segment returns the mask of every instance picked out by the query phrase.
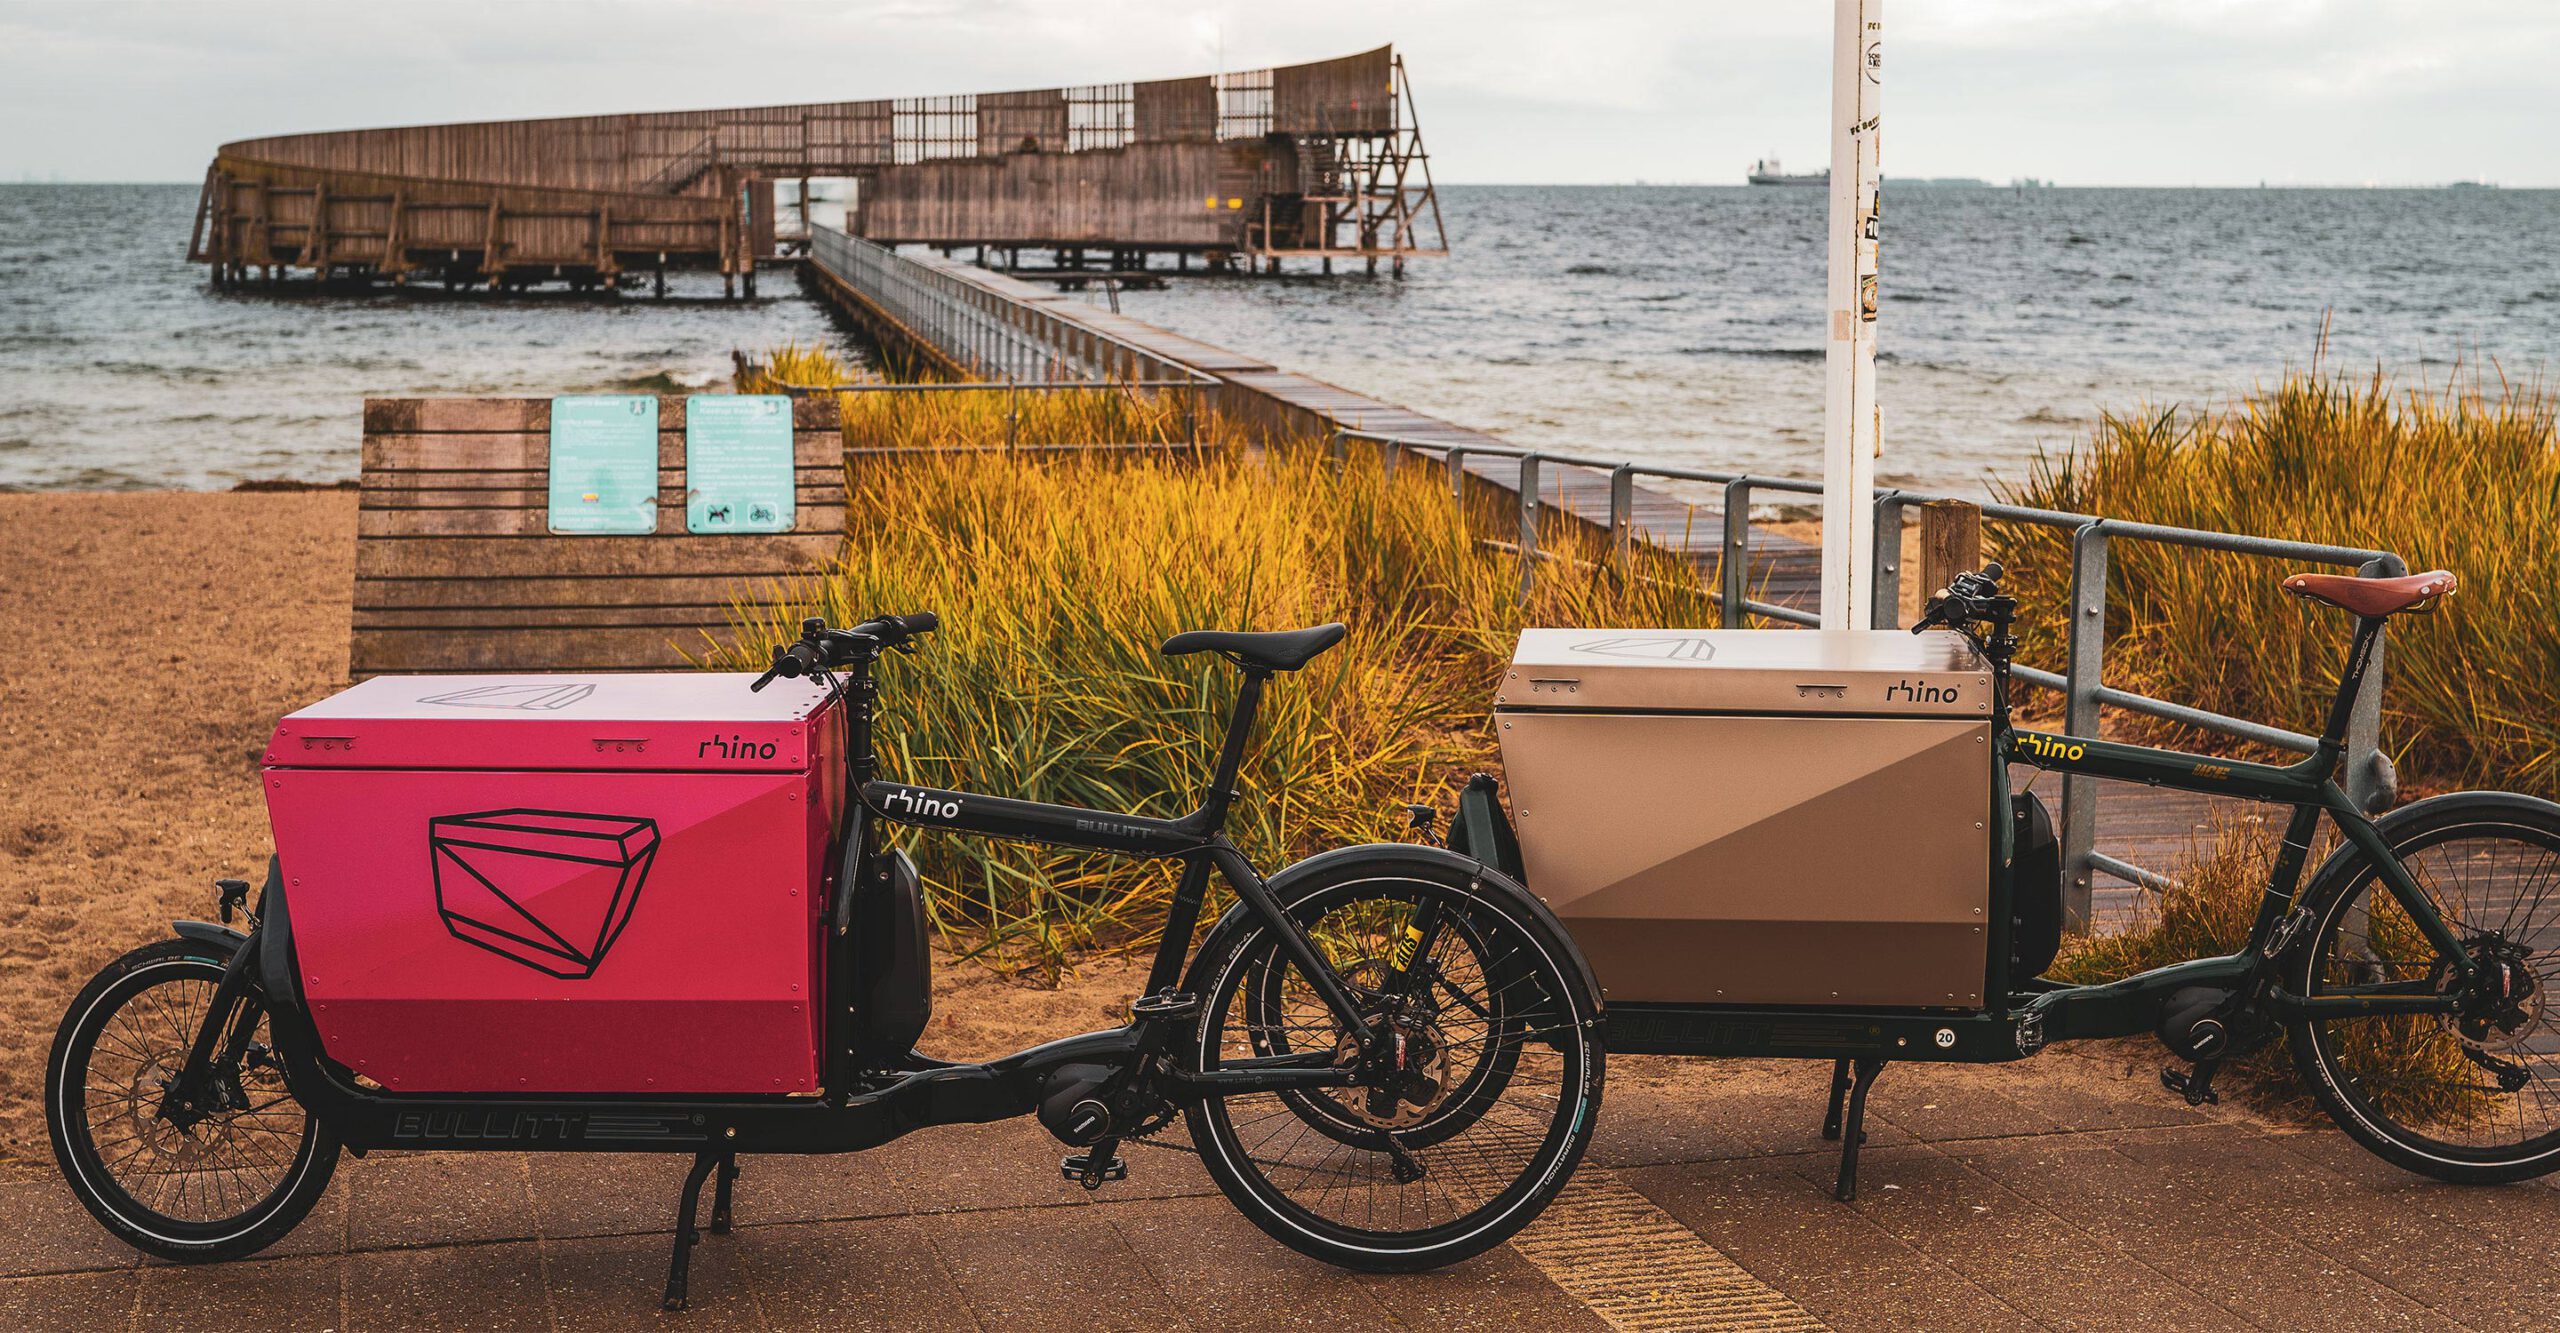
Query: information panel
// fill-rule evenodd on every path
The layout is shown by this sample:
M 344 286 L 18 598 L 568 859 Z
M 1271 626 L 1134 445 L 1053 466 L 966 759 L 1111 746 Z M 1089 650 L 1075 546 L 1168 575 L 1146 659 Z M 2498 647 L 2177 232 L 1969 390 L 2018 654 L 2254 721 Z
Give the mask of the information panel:
M 687 528 L 692 533 L 775 533 L 792 531 L 796 521 L 793 421 L 789 397 L 777 395 L 698 395 L 687 399 Z
M 657 399 L 651 395 L 558 396 L 551 400 L 548 478 L 548 531 L 567 534 L 645 534 L 655 532 L 659 473 Z

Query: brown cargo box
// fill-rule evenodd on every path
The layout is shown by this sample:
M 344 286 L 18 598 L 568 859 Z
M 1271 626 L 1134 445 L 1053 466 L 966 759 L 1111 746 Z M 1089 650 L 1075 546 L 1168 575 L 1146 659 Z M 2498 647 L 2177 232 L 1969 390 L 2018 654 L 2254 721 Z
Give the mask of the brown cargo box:
M 1526 630 L 1496 700 L 1508 791 L 1531 889 L 1554 907 L 1582 946 L 1611 1002 L 1975 1008 L 1982 1002 L 1991 842 L 1990 676 L 1960 636 L 1884 631 Z

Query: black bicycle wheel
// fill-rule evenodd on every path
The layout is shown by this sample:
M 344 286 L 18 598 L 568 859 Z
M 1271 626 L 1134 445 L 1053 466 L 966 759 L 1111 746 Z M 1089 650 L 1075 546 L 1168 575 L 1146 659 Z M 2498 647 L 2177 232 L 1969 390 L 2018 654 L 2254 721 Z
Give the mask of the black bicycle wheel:
M 1213 1180 L 1265 1232 L 1309 1256 L 1367 1271 L 1409 1271 L 1457 1262 L 1504 1240 L 1537 1214 L 1562 1186 L 1591 1140 L 1599 1104 L 1604 1058 L 1596 1001 L 1577 951 L 1551 915 L 1507 879 L 1415 850 L 1339 861 L 1292 887 L 1288 909 L 1338 975 L 1392 956 L 1425 903 L 1457 928 L 1439 932 L 1473 956 L 1467 968 L 1446 977 L 1451 995 L 1363 1018 L 1402 1050 L 1393 1072 L 1336 1093 L 1257 1093 L 1209 1099 L 1189 1109 L 1191 1135 Z M 1272 1054 L 1275 1035 L 1293 1052 L 1334 1051 L 1345 1066 L 1361 1062 L 1359 1043 L 1319 1002 L 1304 976 L 1282 979 L 1277 1035 L 1255 1017 L 1274 973 L 1296 973 L 1275 933 L 1239 911 L 1220 923 L 1194 964 L 1187 988 L 1204 1002 L 1189 1056 L 1201 1070 Z
M 2453 1182 L 2494 1184 L 2560 1170 L 2560 970 L 2560 806 L 2501 794 L 2463 794 L 2414 806 L 2384 827 L 2394 853 L 2488 979 L 2458 1013 L 2324 1018 L 2294 1023 L 2289 1034 L 2295 1060 L 2329 1115 L 2358 1142 L 2404 1169 Z M 2456 966 L 2431 945 L 2379 877 L 2371 859 L 2358 854 L 2313 887 L 2314 934 L 2288 969 L 2293 988 L 2309 997 L 2378 984 L 2450 989 Z
M 82 990 L 58 1029 L 48 1065 L 46 1107 L 56 1159 L 75 1195 L 111 1232 L 149 1254 L 182 1263 L 236 1258 L 264 1248 L 296 1225 L 324 1193 L 339 1153 L 335 1139 L 291 1098 L 263 1015 L 238 1074 L 236 1105 L 183 1125 L 160 1114 L 166 1083 L 181 1067 L 209 1007 L 227 961 L 210 946 L 181 938 L 139 948 L 110 965 Z
M 1427 941 L 1367 922 L 1359 932 L 1336 932 L 1338 972 L 1371 1020 L 1412 1009 L 1451 1040 L 1438 1053 L 1436 1077 L 1450 1087 L 1426 1106 L 1405 1100 L 1384 1116 L 1373 1111 L 1351 1090 L 1289 1091 L 1279 1097 L 1320 1132 L 1341 1141 L 1383 1151 L 1382 1129 L 1393 1128 L 1407 1147 L 1430 1146 L 1462 1130 L 1500 1097 L 1519 1058 L 1520 1042 L 1487 1038 L 1530 1020 L 1510 1015 L 1514 999 L 1485 961 L 1491 952 L 1464 913 L 1440 916 Z M 1257 1055 L 1274 1056 L 1335 1049 L 1341 1038 L 1333 1018 L 1301 972 L 1274 957 L 1253 973 L 1244 987 L 1249 1038 Z M 1408 899 L 1390 911 L 1409 922 L 1421 915 L 1419 901 Z

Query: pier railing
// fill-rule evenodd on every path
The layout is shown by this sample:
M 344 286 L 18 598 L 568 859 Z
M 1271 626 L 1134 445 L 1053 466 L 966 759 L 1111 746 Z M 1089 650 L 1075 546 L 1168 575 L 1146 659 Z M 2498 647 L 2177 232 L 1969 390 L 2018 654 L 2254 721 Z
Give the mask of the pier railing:
M 936 258 L 911 257 L 833 229 L 819 228 L 811 236 L 811 262 L 896 326 L 901 336 L 931 349 L 962 374 L 983 381 L 1020 382 L 1056 381 L 1212 390 L 1217 382 L 1187 366 L 1078 322 L 1046 307 L 1057 296 L 1027 288 L 1017 293 L 994 285 L 1009 281 Z
M 2396 577 L 2407 572 L 2403 559 L 2391 552 L 2132 522 L 2078 513 L 1988 502 L 1979 506 L 1983 519 L 2070 533 L 2073 574 L 2063 672 L 2017 666 L 2013 679 L 2062 696 L 2066 732 L 2095 736 L 2103 708 L 2117 708 L 2294 753 L 2312 753 L 2318 737 L 2110 686 L 2103 679 L 2110 557 L 2115 544 L 2131 542 L 2354 569 L 2362 577 Z M 1336 433 L 1337 452 L 1356 440 L 1379 447 L 1388 463 L 1405 452 L 1439 457 L 1457 498 L 1464 498 L 1469 457 L 1504 458 L 1516 464 L 1517 538 L 1523 593 L 1534 586 L 1543 557 L 1539 545 L 1546 468 L 1576 468 L 1607 474 L 1607 530 L 1613 548 L 1622 554 L 1638 540 L 1633 504 L 1639 478 L 1721 487 L 1722 500 L 1717 599 L 1723 626 L 1742 627 L 1755 617 L 1803 626 L 1818 625 L 1818 612 L 1752 597 L 1750 537 L 1755 505 L 1764 495 L 1821 496 L 1823 487 L 1816 481 L 1651 465 L 1549 451 L 1480 445 L 1458 445 L 1347 429 Z M 2066 922 L 2074 930 L 2088 929 L 2096 874 L 2157 890 L 2173 884 L 2166 876 L 2095 850 L 2100 779 L 2065 774 L 2060 815 Z M 2392 765 L 2378 745 L 2384 677 L 2380 644 L 2353 708 L 2345 758 L 2347 790 L 2369 810 L 2388 803 L 2397 785 Z M 1908 507 L 1959 498 L 1909 490 L 1883 490 L 1875 496 L 1874 629 L 1899 629 L 1903 511 Z

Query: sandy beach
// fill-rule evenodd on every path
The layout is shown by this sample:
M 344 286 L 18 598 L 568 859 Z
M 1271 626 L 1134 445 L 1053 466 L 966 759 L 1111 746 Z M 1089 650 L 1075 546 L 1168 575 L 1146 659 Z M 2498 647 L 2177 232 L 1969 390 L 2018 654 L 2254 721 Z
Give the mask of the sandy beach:
M 100 966 L 124 951 L 166 936 L 170 919 L 211 915 L 214 878 L 261 878 L 272 843 L 257 783 L 258 756 L 275 718 L 345 685 L 356 497 L 347 491 L 266 493 L 0 494 L 0 547 L 9 560 L 0 584 L 0 634 L 11 646 L 0 709 L 0 899 L 12 920 L 0 943 L 0 1171 L 51 1173 L 40 1107 L 46 1052 L 67 1001 Z M 975 967 L 942 968 L 929 1052 L 950 1057 L 998 1054 L 1044 1038 L 1101 1026 L 1137 987 L 1135 961 L 1093 961 L 1058 990 L 1029 989 Z

